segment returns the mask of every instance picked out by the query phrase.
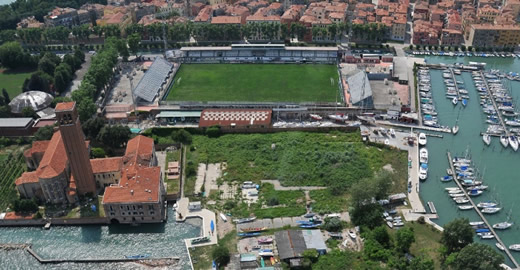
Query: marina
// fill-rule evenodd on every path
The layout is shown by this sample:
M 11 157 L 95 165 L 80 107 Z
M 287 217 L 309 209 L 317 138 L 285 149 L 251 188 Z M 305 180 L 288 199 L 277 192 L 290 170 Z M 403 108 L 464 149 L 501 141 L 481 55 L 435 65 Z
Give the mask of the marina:
M 453 160 L 450 152 L 447 152 L 448 161 L 453 175 L 454 181 L 463 192 L 464 195 L 471 204 L 471 208 L 466 209 L 474 209 L 480 217 L 487 227 L 489 231 L 494 237 L 501 246 L 505 246 L 499 236 L 495 231 L 482 212 L 473 201 L 471 197 L 462 184 L 459 182 L 454 164 L 453 165 Z M 515 266 L 518 269 L 520 266 L 515 259 L 508 249 L 505 249 L 504 251 Z M 488 207 L 484 209 L 489 209 Z

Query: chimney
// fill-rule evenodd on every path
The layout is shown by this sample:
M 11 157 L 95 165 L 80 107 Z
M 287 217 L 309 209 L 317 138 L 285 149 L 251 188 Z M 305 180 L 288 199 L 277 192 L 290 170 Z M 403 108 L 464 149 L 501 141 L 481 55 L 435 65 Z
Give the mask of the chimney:
M 130 191 L 131 195 L 134 195 L 134 190 L 133 189 Z

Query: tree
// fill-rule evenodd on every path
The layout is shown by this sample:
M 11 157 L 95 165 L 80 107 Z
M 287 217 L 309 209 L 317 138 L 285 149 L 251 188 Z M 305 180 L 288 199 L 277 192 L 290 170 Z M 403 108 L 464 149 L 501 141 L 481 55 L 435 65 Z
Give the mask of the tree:
M 47 125 L 49 126 L 45 126 L 38 129 L 34 135 L 34 139 L 37 141 L 50 140 L 52 137 L 54 133 L 54 126 L 52 125 Z
M 139 45 L 141 38 L 140 34 L 136 33 L 134 33 L 130 35 L 127 40 L 129 49 L 132 54 L 134 54 L 137 58 L 137 54 L 139 47 Z
M 69 65 L 72 69 L 76 70 L 80 68 L 82 63 L 80 59 L 76 57 L 72 54 L 66 54 L 63 59 L 63 63 L 65 63 Z
M 5 88 L 2 89 L 2 94 L 4 99 L 4 103 L 7 104 L 9 104 L 11 100 L 9 96 L 9 94 Z
M 56 67 L 56 65 L 54 61 L 53 62 L 50 58 L 43 56 L 38 63 L 38 69 L 50 75 L 54 75 L 54 71 Z
M 108 146 L 115 148 L 121 147 L 123 144 L 129 140 L 131 133 L 130 128 L 126 126 L 116 125 L 114 126 L 104 126 L 100 131 L 97 137 L 99 141 Z
M 270 206 L 274 206 L 279 205 L 279 200 L 277 196 L 272 196 L 267 199 L 267 205 Z
M 316 249 L 308 249 L 304 251 L 303 251 L 302 255 L 304 259 L 304 260 L 308 262 L 308 264 L 316 263 L 317 262 L 319 258 L 319 254 Z
M 85 53 L 78 48 L 76 48 L 74 52 L 74 56 L 76 59 L 81 61 L 82 64 L 85 60 Z
M 227 265 L 227 264 L 230 260 L 230 254 L 228 248 L 224 246 L 219 245 L 215 247 L 214 247 L 212 251 L 212 257 L 219 267 Z
M 40 70 L 31 75 L 30 79 L 26 79 L 24 82 L 23 87 L 22 87 L 24 92 L 30 91 L 33 90 L 41 91 L 49 93 L 51 90 L 50 85 L 54 82 L 54 78 L 50 75 Z
M 104 158 L 106 155 L 104 149 L 102 148 L 93 147 L 91 151 L 91 154 L 93 158 Z
M 93 117 L 95 118 L 90 118 L 86 121 L 82 123 L 82 128 L 84 133 L 88 138 L 93 139 L 97 138 L 98 135 L 101 129 L 104 127 L 105 123 L 103 119 L 98 117 Z
M 180 130 L 174 130 L 171 135 L 172 140 L 188 145 L 192 143 L 192 134 L 187 131 L 183 129 L 178 129 Z
M 78 108 L 78 112 L 79 116 L 81 122 L 85 122 L 95 114 L 97 110 L 97 106 L 95 105 L 91 99 L 86 98 L 79 102 Z
M 22 108 L 22 116 L 25 117 L 34 117 L 35 113 L 34 109 L 30 106 L 29 106 Z
M 453 263 L 453 268 L 456 270 L 466 270 L 464 269 L 481 270 L 502 269 L 500 264 L 504 263 L 504 257 L 488 245 L 477 243 L 473 243 L 466 246 L 459 251 Z
M 24 213 L 30 212 L 34 212 L 38 211 L 38 205 L 36 199 L 17 199 L 12 203 L 13 209 L 16 212 L 26 212 Z
M 371 238 L 375 240 L 384 247 L 387 248 L 391 247 L 392 241 L 390 234 L 388 232 L 384 226 L 380 226 L 373 229 L 373 230 L 368 233 L 368 238 Z
M 396 233 L 395 242 L 396 249 L 400 252 L 401 252 L 405 253 L 409 251 L 411 245 L 415 240 L 414 233 L 412 229 L 408 228 L 401 228 L 403 229 L 399 229 Z
M 407 270 L 434 270 L 434 263 L 432 259 L 428 259 L 420 257 L 414 257 L 409 263 Z
M 322 227 L 324 229 L 327 231 L 334 232 L 338 232 L 342 230 L 343 226 L 340 219 L 338 218 L 326 218 Z
M 23 57 L 23 50 L 21 46 L 18 42 L 12 41 L 14 42 L 7 42 L 0 46 L 0 61 L 4 67 L 10 68 L 13 69 L 21 66 L 24 63 L 20 63 L 20 62 Z
M 353 205 L 353 209 L 351 213 L 352 222 L 356 225 L 361 226 L 366 226 L 371 229 L 372 229 L 381 225 L 383 221 L 381 217 L 383 210 L 381 206 L 377 202 L 373 201 L 376 194 L 375 188 L 372 182 L 368 179 L 364 179 L 354 184 L 351 188 L 352 199 Z
M 467 245 L 472 243 L 474 234 L 473 230 L 469 224 L 469 220 L 465 218 L 458 218 L 460 219 L 455 219 L 444 226 L 444 230 L 442 234 L 441 243 L 444 244 L 447 249 L 448 254 L 462 249 Z
M 71 102 L 72 100 L 71 98 L 67 97 L 57 96 L 59 97 L 55 97 L 51 103 L 51 107 L 54 108 L 55 108 L 56 104 L 59 103 L 67 102 Z

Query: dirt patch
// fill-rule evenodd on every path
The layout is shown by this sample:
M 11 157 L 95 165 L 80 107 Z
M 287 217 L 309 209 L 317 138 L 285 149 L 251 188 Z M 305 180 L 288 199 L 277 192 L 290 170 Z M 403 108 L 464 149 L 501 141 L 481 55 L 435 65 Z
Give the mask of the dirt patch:
M 383 169 L 388 171 L 392 173 L 394 172 L 394 170 L 391 164 L 385 164 L 387 165 L 383 166 Z

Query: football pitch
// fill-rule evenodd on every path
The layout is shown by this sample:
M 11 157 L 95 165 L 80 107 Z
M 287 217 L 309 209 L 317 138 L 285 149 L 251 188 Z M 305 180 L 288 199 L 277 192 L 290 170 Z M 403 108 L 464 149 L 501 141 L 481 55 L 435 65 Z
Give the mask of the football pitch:
M 182 64 L 175 77 L 166 100 L 179 101 L 203 101 L 281 102 L 335 102 L 338 94 L 338 73 L 335 65 L 317 64 Z

